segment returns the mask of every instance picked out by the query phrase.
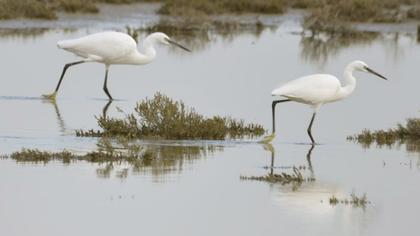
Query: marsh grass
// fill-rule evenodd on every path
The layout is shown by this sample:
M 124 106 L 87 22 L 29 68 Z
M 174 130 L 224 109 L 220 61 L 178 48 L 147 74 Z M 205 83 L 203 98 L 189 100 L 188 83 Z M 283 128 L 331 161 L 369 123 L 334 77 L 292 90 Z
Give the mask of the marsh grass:
M 182 101 L 175 101 L 164 95 L 158 93 L 151 99 L 146 99 L 140 102 L 136 105 L 134 113 L 126 115 L 126 118 L 111 118 L 102 116 L 97 118 L 100 131 L 88 130 L 89 131 L 77 130 L 76 136 L 112 137 L 139 138 L 151 138 L 181 140 L 182 139 L 198 139 L 221 140 L 228 138 L 238 138 L 260 136 L 264 134 L 265 130 L 261 125 L 252 123 L 247 124 L 242 120 L 238 120 L 228 117 L 215 116 L 211 117 L 206 117 L 198 113 L 192 108 L 187 107 Z
M 366 34 L 354 28 L 353 23 L 369 22 L 388 23 L 395 23 L 405 21 L 411 19 L 420 19 L 420 12 L 419 7 L 420 1 L 416 0 L 304 0 L 298 1 L 296 0 L 293 6 L 306 9 L 309 13 L 304 19 L 303 26 L 305 30 L 311 31 L 313 35 L 320 33 L 326 33 L 335 36 L 332 38 L 345 38 L 361 40 L 369 39 L 372 34 Z
M 53 19 L 57 18 L 55 11 L 48 7 L 48 6 L 44 1 L 32 0 L 0 0 L 0 19 L 10 19 L 23 17 L 32 18 Z
M 309 11 L 310 15 L 332 19 L 344 22 L 399 22 L 410 18 L 418 19 L 420 15 L 419 6 L 420 1 L 416 0 L 257 0 L 237 0 L 233 1 L 227 0 L 164 0 L 158 13 L 163 14 L 177 16 L 185 16 L 189 17 L 194 16 L 212 15 L 221 14 L 241 14 L 246 13 L 269 14 L 280 14 L 284 12 L 289 8 L 297 8 Z
M 337 205 L 338 204 L 351 205 L 354 207 L 360 207 L 365 208 L 367 205 L 371 203 L 368 199 L 366 193 L 365 193 L 361 196 L 357 196 L 355 192 L 353 191 L 350 196 L 350 198 L 339 199 L 334 195 L 332 195 L 329 199 L 329 204 L 333 206 Z
M 99 10 L 95 4 L 96 1 L 94 0 L 53 0 L 51 5 L 50 3 L 50 5 L 52 10 L 57 11 L 63 11 L 69 13 L 97 13 L 100 11 Z
M 380 145 L 390 145 L 399 142 L 403 142 L 410 141 L 410 143 L 420 143 L 420 118 L 412 118 L 407 120 L 406 125 L 398 124 L 396 128 L 391 128 L 387 130 L 381 130 L 371 131 L 367 129 L 363 130 L 360 134 L 357 134 L 352 136 L 348 136 L 347 139 L 351 141 L 355 141 L 360 143 L 369 145 L 374 142 Z
M 289 0 L 289 6 L 297 8 L 308 9 L 310 13 L 311 17 L 320 17 L 342 22 L 368 22 L 391 23 L 400 22 L 409 19 L 415 19 L 419 17 L 419 13 L 418 10 L 420 1 L 416 0 Z
M 283 13 L 284 9 L 284 5 L 282 0 L 237 0 L 233 1 L 229 0 L 165 0 L 162 6 L 159 10 L 158 13 L 166 15 L 172 15 L 179 16 L 186 15 L 190 16 L 199 15 L 230 14 L 233 13 L 237 14 L 246 13 L 253 13 L 276 14 Z
M 97 0 L 97 2 L 107 3 L 112 4 L 129 4 L 143 2 L 161 2 L 164 0 Z
M 144 2 L 162 2 L 158 14 L 168 15 L 186 18 L 226 14 L 244 14 L 248 13 L 261 14 L 280 14 L 285 12 L 289 8 L 295 8 L 306 9 L 311 14 L 319 16 L 319 11 L 326 17 L 332 19 L 349 22 L 399 22 L 408 19 L 420 19 L 420 1 L 416 0 L 256 0 L 237 0 L 233 1 L 229 0 L 46 0 L 42 1 L 36 0 L 0 0 L 0 19 L 9 19 L 23 17 L 32 18 L 53 19 L 57 18 L 56 11 L 72 12 L 95 13 L 99 11 L 96 3 L 125 4 Z
M 150 2 L 150 0 L 41 0 L 0 0 L 0 19 L 29 18 L 48 19 L 52 20 L 57 18 L 57 12 L 78 13 L 98 13 L 100 9 L 96 6 L 98 2 L 118 4 L 125 4 L 139 2 Z

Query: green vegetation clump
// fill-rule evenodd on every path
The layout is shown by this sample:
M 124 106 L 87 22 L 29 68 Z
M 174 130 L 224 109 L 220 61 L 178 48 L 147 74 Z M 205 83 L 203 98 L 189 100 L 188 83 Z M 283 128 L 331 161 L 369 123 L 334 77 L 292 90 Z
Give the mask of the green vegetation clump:
M 85 13 L 97 13 L 100 11 L 99 10 L 95 4 L 95 0 L 87 0 L 89 1 L 83 0 L 53 0 L 52 6 L 52 10 L 58 11 L 62 11 L 70 13 L 78 13 L 76 12 Z
M 160 14 L 180 16 L 187 15 L 191 16 L 196 15 L 208 15 L 223 14 L 236 13 L 234 14 L 243 13 L 255 13 L 276 14 L 283 13 L 284 9 L 283 0 L 234 0 L 236 1 L 228 0 L 165 0 L 162 6 L 158 11 Z
M 296 8 L 301 8 L 310 10 L 312 17 L 321 16 L 324 18 L 337 20 L 343 22 L 399 22 L 407 19 L 414 18 L 419 16 L 417 11 L 420 1 L 416 0 L 288 0 L 289 6 Z
M 246 13 L 269 14 L 280 14 L 284 12 L 289 8 L 295 8 L 306 9 L 313 15 L 320 15 L 316 12 L 321 12 L 326 17 L 332 19 L 337 19 L 344 22 L 399 22 L 408 19 L 420 19 L 420 13 L 419 9 L 420 1 L 416 0 L 233 0 L 127 0 L 46 0 L 42 1 L 38 0 L 0 0 L 0 19 L 7 19 L 23 17 L 31 18 L 56 19 L 56 11 L 94 13 L 100 11 L 95 3 L 127 4 L 141 2 L 162 2 L 158 13 L 166 15 L 177 16 L 185 18 L 209 16 L 224 14 L 239 14 Z
M 309 15 L 305 17 L 303 25 L 306 30 L 309 30 L 315 34 L 321 32 L 323 33 L 336 34 L 347 37 L 362 36 L 359 31 L 354 28 L 350 23 L 359 22 L 369 22 L 390 23 L 401 22 L 410 19 L 420 19 L 420 14 L 419 7 L 420 1 L 416 0 L 290 0 L 292 7 L 303 8 L 309 10 Z
M 116 4 L 129 4 L 141 2 L 159 2 L 163 0 L 96 0 L 103 3 Z
M 367 144 L 368 145 L 374 142 L 380 145 L 389 145 L 393 144 L 397 142 L 403 142 L 407 141 L 416 142 L 420 141 L 420 118 L 412 118 L 407 120 L 406 125 L 398 124 L 397 128 L 390 129 L 386 130 L 382 130 L 372 131 L 366 129 L 362 131 L 362 133 L 347 137 L 348 140 L 353 140 L 363 144 Z
M 399 9 L 401 2 L 400 0 L 330 0 L 320 8 L 325 15 L 332 16 L 342 21 L 361 22 L 373 21 L 376 22 L 394 22 L 398 21 L 398 17 Z
M 62 11 L 74 13 L 76 12 L 93 13 L 99 12 L 95 5 L 95 1 L 91 0 L 48 0 L 44 1 L 34 0 L 0 0 L 0 19 L 28 18 L 49 19 L 57 19 L 56 11 Z
M 411 18 L 420 18 L 418 8 L 420 1 L 416 0 L 256 0 L 237 0 L 233 1 L 227 0 L 164 0 L 159 12 L 161 14 L 179 16 L 194 16 L 207 15 L 248 13 L 271 14 L 281 14 L 288 8 L 293 8 L 306 9 L 313 15 L 318 15 L 320 11 L 324 17 L 331 19 L 337 19 L 343 22 L 397 22 Z
M 346 199 L 339 199 L 334 195 L 332 195 L 329 199 L 329 204 L 334 206 L 338 204 L 352 205 L 352 206 L 356 207 L 360 207 L 365 208 L 367 204 L 370 204 L 370 201 L 368 201 L 366 193 L 365 193 L 360 197 L 356 195 L 354 191 L 353 191 L 350 196 L 350 199 L 344 198 Z
M 0 19 L 10 19 L 23 17 L 32 18 L 55 19 L 56 15 L 54 11 L 48 7 L 46 3 L 42 1 L 34 0 L 0 0 Z
M 126 4 L 138 2 L 154 2 L 158 0 L 0 0 L 0 19 L 28 18 L 49 19 L 56 19 L 57 17 L 56 11 L 61 11 L 71 13 L 97 13 L 100 11 L 95 3 L 101 2 L 105 3 L 122 4 Z
M 135 113 L 127 115 L 124 119 L 116 118 L 111 118 L 102 116 L 98 118 L 98 124 L 102 131 L 84 131 L 80 130 L 76 132 L 76 136 L 91 136 L 137 138 L 150 138 L 173 139 L 177 140 L 184 139 L 199 139 L 222 140 L 228 138 L 241 138 L 247 136 L 262 136 L 265 132 L 264 128 L 260 125 L 251 123 L 246 125 L 243 120 L 237 120 L 227 117 L 214 116 L 209 118 L 199 114 L 192 108 L 187 108 L 182 101 L 175 101 L 157 92 L 152 99 L 146 99 L 135 106 Z

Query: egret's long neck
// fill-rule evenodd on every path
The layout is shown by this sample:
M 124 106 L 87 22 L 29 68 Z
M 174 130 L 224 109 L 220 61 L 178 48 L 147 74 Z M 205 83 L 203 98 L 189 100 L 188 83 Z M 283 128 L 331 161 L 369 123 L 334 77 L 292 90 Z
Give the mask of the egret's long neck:
M 356 79 L 353 77 L 354 67 L 350 65 L 348 66 L 347 66 L 344 72 L 344 84 L 340 89 L 338 95 L 340 99 L 347 97 L 352 94 L 356 86 Z
M 130 57 L 131 64 L 141 65 L 150 63 L 151 62 L 155 59 L 156 55 L 156 51 L 154 47 L 155 39 L 149 36 L 148 35 L 143 42 L 143 48 L 142 53 L 138 51 L 133 52 L 131 56 Z

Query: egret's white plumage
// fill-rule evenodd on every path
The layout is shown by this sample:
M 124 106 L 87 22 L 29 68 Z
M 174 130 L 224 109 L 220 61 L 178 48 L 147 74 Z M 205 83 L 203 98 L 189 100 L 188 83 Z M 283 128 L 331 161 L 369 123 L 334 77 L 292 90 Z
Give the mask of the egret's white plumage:
M 64 40 L 57 42 L 57 46 L 62 49 L 70 52 L 82 58 L 83 60 L 66 64 L 64 68 L 58 84 L 54 93 L 45 97 L 54 98 L 59 88 L 64 75 L 68 67 L 87 62 L 96 62 L 104 64 L 106 68 L 106 72 L 104 86 L 104 90 L 111 101 L 112 99 L 106 87 L 108 71 L 110 65 L 118 64 L 141 65 L 147 64 L 151 62 L 155 59 L 156 55 L 155 45 L 160 44 L 166 45 L 173 44 L 185 50 L 189 51 L 188 49 L 172 40 L 165 34 L 160 32 L 153 33 L 149 35 L 144 39 L 142 52 L 138 51 L 136 41 L 129 35 L 124 33 L 111 31 L 105 32 L 96 33 L 79 38 L 76 39 Z
M 275 130 L 275 107 L 277 103 L 292 101 L 310 105 L 315 109 L 308 129 L 308 133 L 313 144 L 314 140 L 311 134 L 311 127 L 317 111 L 321 105 L 337 101 L 346 98 L 353 92 L 356 86 L 356 80 L 353 75 L 353 71 L 360 71 L 372 73 L 384 79 L 387 79 L 369 68 L 366 63 L 359 61 L 353 61 L 345 68 L 344 75 L 344 85 L 342 85 L 339 79 L 332 75 L 326 74 L 316 74 L 303 77 L 290 81 L 272 91 L 272 96 L 280 96 L 287 99 L 281 100 L 273 101 L 272 107 L 273 125 L 273 134 L 265 139 L 270 142 L 274 138 Z
M 106 64 L 114 64 L 123 58 L 125 58 L 131 54 L 136 54 L 137 50 L 137 44 L 134 39 L 130 36 L 124 33 L 116 32 L 101 32 L 82 37 L 76 39 L 64 40 L 57 42 L 57 46 L 60 48 L 73 53 L 79 56 L 88 60 L 95 61 Z
M 335 100 L 339 91 L 341 87 L 340 81 L 335 77 L 331 75 L 327 74 L 316 74 L 312 75 L 303 77 L 293 80 L 274 90 L 272 93 L 273 96 L 282 96 L 294 101 L 306 104 L 315 106 L 322 103 L 331 102 Z

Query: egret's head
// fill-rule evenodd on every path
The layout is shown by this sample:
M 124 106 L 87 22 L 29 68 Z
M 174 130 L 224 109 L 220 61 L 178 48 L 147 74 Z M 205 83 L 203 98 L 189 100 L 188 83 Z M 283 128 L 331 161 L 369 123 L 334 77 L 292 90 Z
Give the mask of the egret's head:
M 361 61 L 353 61 L 351 64 L 354 69 L 355 70 L 365 72 L 367 72 L 365 68 L 368 68 L 368 66 L 365 62 Z
M 192 52 L 189 49 L 180 44 L 175 41 L 173 41 L 170 37 L 165 34 L 160 32 L 155 32 L 157 33 L 153 33 L 153 35 L 156 41 L 164 45 L 173 45 L 178 47 L 189 52 Z
M 365 62 L 361 61 L 355 61 L 350 64 L 354 71 L 355 70 L 370 73 L 375 75 L 383 79 L 387 80 L 387 78 L 376 72 L 370 68 L 369 67 Z

